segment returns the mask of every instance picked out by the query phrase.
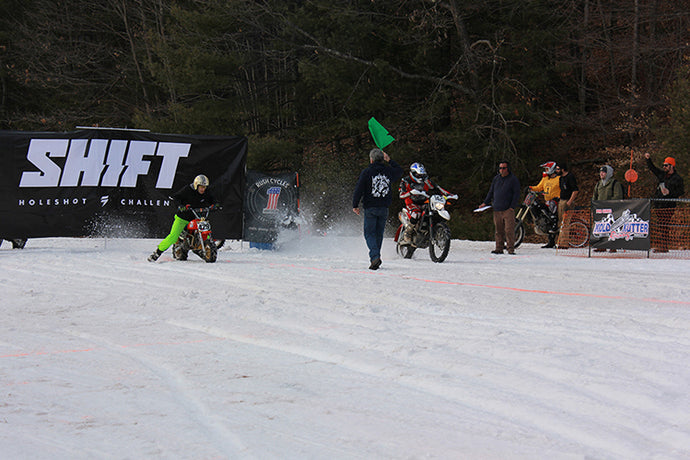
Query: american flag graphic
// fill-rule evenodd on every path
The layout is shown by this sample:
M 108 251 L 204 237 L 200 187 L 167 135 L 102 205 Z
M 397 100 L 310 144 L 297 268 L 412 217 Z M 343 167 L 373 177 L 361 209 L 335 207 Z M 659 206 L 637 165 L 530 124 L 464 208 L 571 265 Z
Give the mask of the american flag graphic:
M 271 187 L 267 190 L 268 200 L 267 204 L 263 211 L 264 213 L 269 212 L 274 212 L 278 210 L 278 202 L 281 191 L 281 187 L 277 186 L 275 187 Z

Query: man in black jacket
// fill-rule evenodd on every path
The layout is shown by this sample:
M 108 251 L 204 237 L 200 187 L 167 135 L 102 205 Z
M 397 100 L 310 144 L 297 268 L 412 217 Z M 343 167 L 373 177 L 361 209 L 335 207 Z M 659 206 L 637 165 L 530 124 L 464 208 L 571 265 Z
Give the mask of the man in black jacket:
M 148 258 L 148 262 L 154 262 L 159 258 L 161 254 L 177 241 L 182 231 L 189 222 L 195 218 L 190 208 L 198 208 L 215 206 L 215 199 L 207 190 L 209 183 L 209 179 L 204 175 L 197 175 L 192 184 L 186 185 L 171 197 L 179 204 L 169 235 L 159 243 L 156 249 Z
M 507 248 L 508 254 L 514 254 L 515 236 L 515 208 L 519 205 L 520 191 L 520 184 L 518 178 L 510 171 L 508 161 L 501 161 L 499 164 L 499 172 L 494 178 L 484 201 L 480 206 L 492 205 L 495 228 L 495 236 L 496 248 L 490 252 L 497 254 L 503 254 L 504 243 Z
M 678 198 L 684 194 L 684 183 L 682 177 L 675 171 L 676 163 L 674 157 L 666 157 L 662 166 L 664 168 L 660 169 L 653 164 L 649 153 L 645 153 L 646 162 L 649 169 L 656 177 L 659 182 L 652 199 L 669 199 Z M 653 201 L 655 208 L 672 208 L 676 207 L 676 201 Z
M 381 266 L 381 249 L 389 207 L 392 201 L 392 184 L 403 176 L 403 169 L 384 152 L 380 149 L 375 148 L 370 151 L 370 165 L 361 172 L 352 198 L 353 212 L 360 214 L 359 204 L 361 200 L 364 210 L 364 222 L 363 231 L 365 240 L 369 249 L 370 264 L 369 269 L 376 270 Z

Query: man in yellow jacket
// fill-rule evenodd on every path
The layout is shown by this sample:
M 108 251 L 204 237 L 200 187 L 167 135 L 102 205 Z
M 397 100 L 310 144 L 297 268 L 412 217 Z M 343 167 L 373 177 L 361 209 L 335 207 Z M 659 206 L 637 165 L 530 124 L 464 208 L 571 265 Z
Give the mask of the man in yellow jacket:
M 539 192 L 543 192 L 546 204 L 553 213 L 556 213 L 560 196 L 560 179 L 556 171 L 557 164 L 553 161 L 549 161 L 539 166 L 544 169 L 541 181 L 535 186 L 530 186 L 530 189 Z M 548 234 L 549 239 L 547 244 L 541 247 L 546 248 L 551 248 L 555 247 L 555 242 L 556 234 Z

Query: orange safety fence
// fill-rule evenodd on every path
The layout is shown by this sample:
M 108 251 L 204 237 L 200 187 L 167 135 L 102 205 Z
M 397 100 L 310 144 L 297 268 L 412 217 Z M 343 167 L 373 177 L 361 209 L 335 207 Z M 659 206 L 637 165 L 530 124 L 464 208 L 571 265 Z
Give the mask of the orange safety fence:
M 650 220 L 650 251 L 621 250 L 597 253 L 590 251 L 589 242 L 589 237 L 592 221 L 590 209 L 570 210 L 565 213 L 557 241 L 558 252 L 563 255 L 625 257 L 625 256 L 678 259 L 690 259 L 690 207 L 678 207 L 676 208 L 652 208 Z

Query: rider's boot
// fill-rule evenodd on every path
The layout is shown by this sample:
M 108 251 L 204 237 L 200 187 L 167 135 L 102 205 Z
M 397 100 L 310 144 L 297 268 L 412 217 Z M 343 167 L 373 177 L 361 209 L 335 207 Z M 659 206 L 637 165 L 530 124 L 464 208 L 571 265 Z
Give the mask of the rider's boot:
M 414 233 L 414 228 L 412 224 L 409 224 L 403 228 L 403 237 L 401 243 L 402 244 L 411 244 Z
M 555 246 L 555 234 L 549 234 L 548 237 L 548 243 L 545 245 L 541 247 L 543 248 L 554 248 Z
M 156 248 L 156 249 L 152 254 L 148 256 L 147 260 L 150 262 L 155 262 L 160 256 L 163 252 Z

